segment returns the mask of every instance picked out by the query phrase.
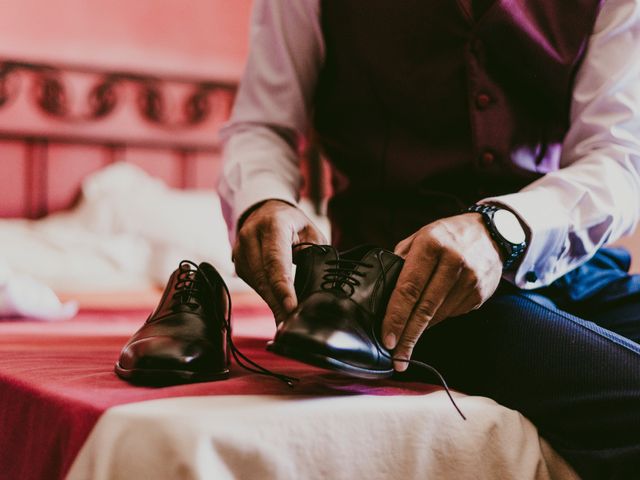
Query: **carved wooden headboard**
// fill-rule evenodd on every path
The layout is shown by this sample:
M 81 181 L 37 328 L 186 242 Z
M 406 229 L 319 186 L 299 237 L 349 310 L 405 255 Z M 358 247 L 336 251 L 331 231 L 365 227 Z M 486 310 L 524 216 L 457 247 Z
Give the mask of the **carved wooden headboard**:
M 175 75 L 125 71 L 107 71 L 87 66 L 35 63 L 0 58 L 0 204 L 0 216 L 22 216 L 34 218 L 70 205 L 78 191 L 79 181 L 88 173 L 114 161 L 132 161 L 177 187 L 213 187 L 219 150 L 217 132 L 229 115 L 236 85 L 204 79 Z

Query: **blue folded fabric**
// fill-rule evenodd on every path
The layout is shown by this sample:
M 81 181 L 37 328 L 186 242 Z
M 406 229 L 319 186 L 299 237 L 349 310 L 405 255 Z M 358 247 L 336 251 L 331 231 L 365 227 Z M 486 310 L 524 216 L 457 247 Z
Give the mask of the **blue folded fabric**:
M 632 275 L 628 274 L 631 263 L 631 255 L 626 249 L 618 247 L 601 248 L 589 261 L 568 273 L 547 287 L 540 289 L 540 293 L 550 297 L 561 307 L 564 305 L 580 303 L 598 304 L 611 302 L 634 293 L 640 293 L 640 275 Z

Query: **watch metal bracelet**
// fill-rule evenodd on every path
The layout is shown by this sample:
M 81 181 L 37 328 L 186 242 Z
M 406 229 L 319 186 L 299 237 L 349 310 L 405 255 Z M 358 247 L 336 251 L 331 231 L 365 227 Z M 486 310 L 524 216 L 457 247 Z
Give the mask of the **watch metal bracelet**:
M 508 271 L 522 255 L 526 247 L 526 242 L 516 244 L 509 242 L 499 234 L 493 221 L 493 214 L 502 208 L 493 205 L 483 204 L 474 204 L 467 209 L 468 212 L 481 214 L 484 223 L 491 237 L 498 245 L 504 255 L 503 270 Z

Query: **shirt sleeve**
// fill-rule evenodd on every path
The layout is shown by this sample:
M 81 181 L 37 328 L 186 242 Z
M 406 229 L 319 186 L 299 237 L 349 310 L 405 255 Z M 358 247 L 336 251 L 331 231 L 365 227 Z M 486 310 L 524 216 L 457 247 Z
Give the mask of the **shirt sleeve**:
M 218 187 L 226 222 L 233 243 L 238 220 L 250 207 L 268 199 L 278 199 L 294 204 L 298 202 L 301 183 L 297 146 L 301 135 L 306 134 L 313 92 L 324 57 L 324 46 L 319 17 L 319 0 L 255 0 L 251 22 L 250 51 L 246 68 L 240 84 L 230 121 L 223 128 L 220 135 L 223 145 L 223 165 Z
M 529 246 L 517 270 L 505 274 L 505 278 L 521 288 L 530 289 L 546 286 L 590 258 L 601 246 L 633 231 L 640 217 L 640 0 L 609 0 L 604 3 L 590 40 L 586 56 L 576 78 L 571 107 L 571 126 L 564 141 L 559 170 L 549 173 L 517 193 L 490 198 L 483 201 L 500 204 L 515 212 L 530 230 Z

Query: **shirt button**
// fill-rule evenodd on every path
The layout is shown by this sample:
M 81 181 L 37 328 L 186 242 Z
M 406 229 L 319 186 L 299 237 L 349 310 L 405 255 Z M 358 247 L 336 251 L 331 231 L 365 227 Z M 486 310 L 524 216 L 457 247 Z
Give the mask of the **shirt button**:
M 537 282 L 538 278 L 537 274 L 534 271 L 530 271 L 526 273 L 524 278 L 526 282 L 531 283 Z
M 481 155 L 481 162 L 482 166 L 486 167 L 490 167 L 495 161 L 495 155 L 492 153 L 487 151 Z
M 484 109 L 488 107 L 491 103 L 491 97 L 487 94 L 482 93 L 484 94 L 479 94 L 476 98 L 476 104 L 479 109 Z

